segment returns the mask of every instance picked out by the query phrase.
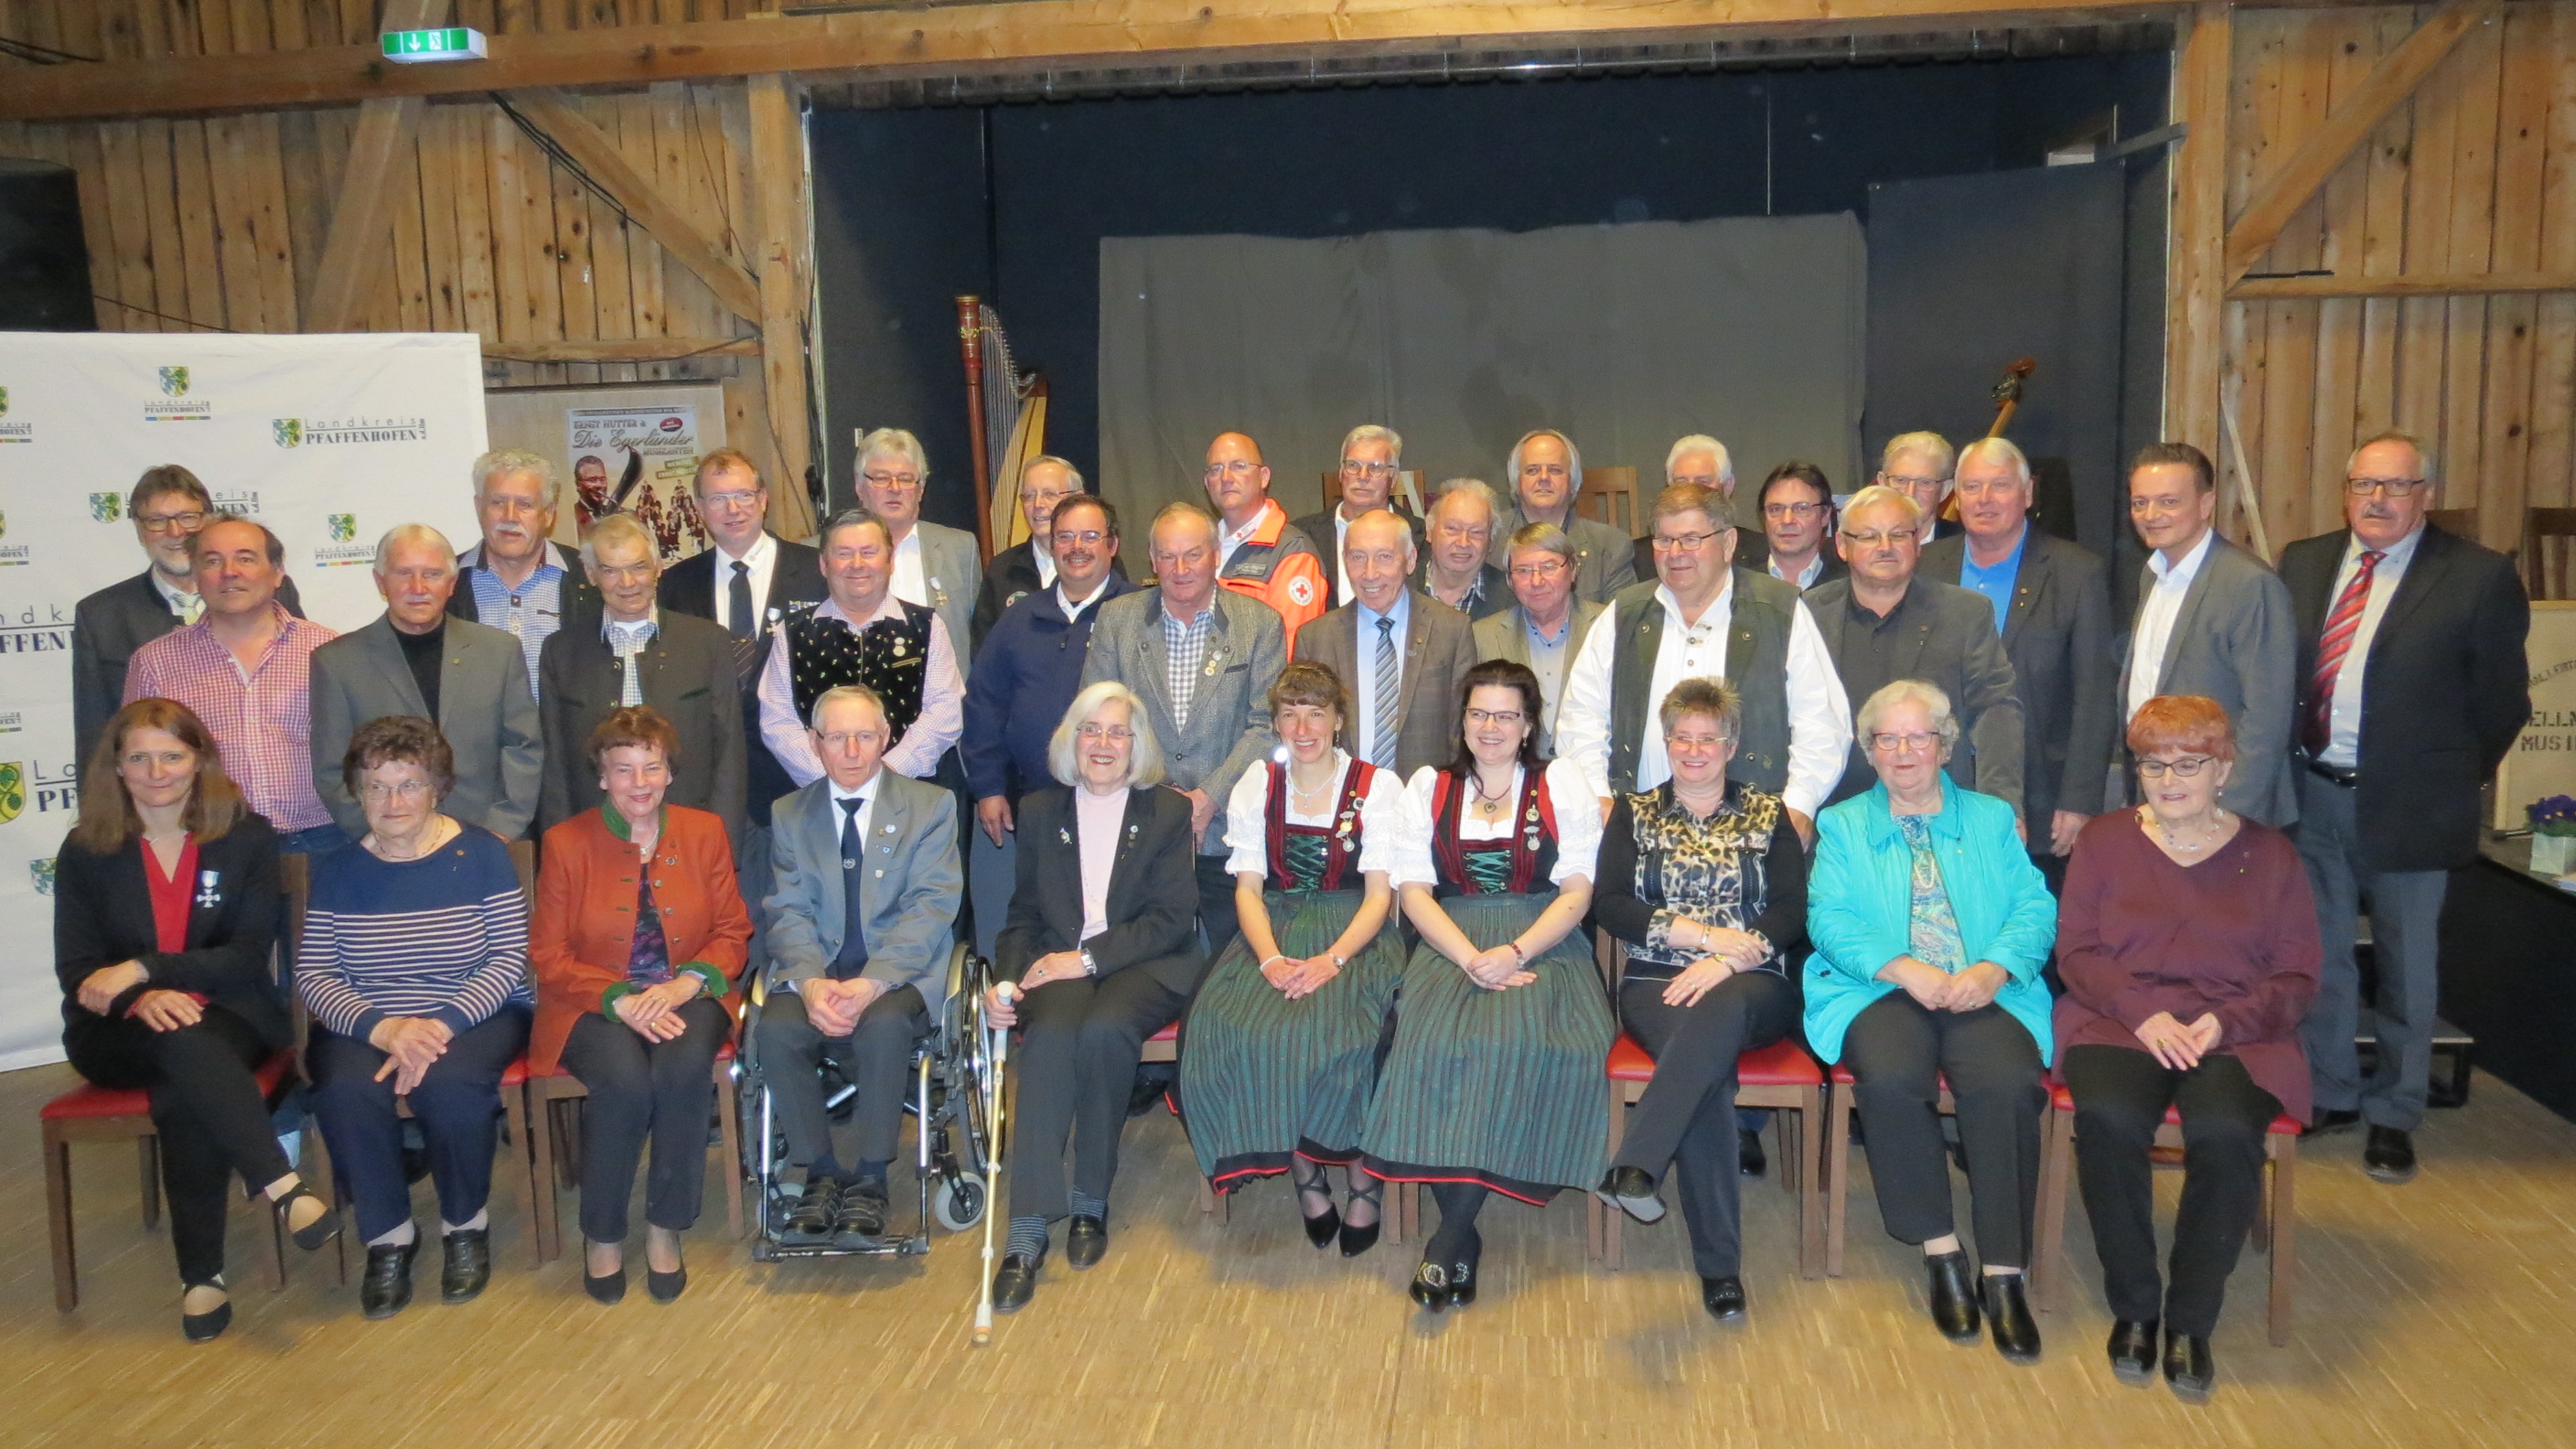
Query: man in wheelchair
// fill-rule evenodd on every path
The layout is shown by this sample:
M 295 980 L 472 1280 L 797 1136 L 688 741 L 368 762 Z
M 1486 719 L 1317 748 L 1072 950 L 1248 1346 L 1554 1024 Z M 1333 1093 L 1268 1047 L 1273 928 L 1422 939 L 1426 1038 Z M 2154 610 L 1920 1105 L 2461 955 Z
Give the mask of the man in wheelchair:
M 786 1147 L 777 1188 L 787 1207 L 777 1235 L 782 1246 L 862 1249 L 886 1233 L 889 1207 L 888 1170 L 898 1146 L 914 1043 L 931 1030 L 945 999 L 961 885 L 954 798 L 946 791 L 881 768 L 891 735 L 881 699 L 864 685 L 829 689 L 814 702 L 809 732 L 826 774 L 776 803 L 773 819 L 774 886 L 765 903 L 771 921 L 765 997 L 754 1029 L 761 1070 Z M 855 1152 L 847 1166 L 836 1156 L 820 1066 L 827 1056 L 854 1092 Z

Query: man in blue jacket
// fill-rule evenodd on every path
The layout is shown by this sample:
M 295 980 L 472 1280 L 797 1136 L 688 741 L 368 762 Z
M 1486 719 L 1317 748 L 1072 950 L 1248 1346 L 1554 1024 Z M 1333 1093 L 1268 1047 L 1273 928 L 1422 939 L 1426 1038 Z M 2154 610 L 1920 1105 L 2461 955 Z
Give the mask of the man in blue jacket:
M 1012 839 L 1017 801 L 1024 792 L 1053 784 L 1047 760 L 1050 738 L 1079 688 L 1098 605 L 1135 588 L 1113 570 L 1120 546 L 1115 508 L 1096 496 L 1079 492 L 1058 503 L 1050 524 L 1056 568 L 1055 587 L 1029 593 L 1005 610 L 974 655 L 960 746 L 982 839 L 969 841 L 968 878 L 979 954 L 990 957 L 995 937 L 1005 919 L 1016 867 Z

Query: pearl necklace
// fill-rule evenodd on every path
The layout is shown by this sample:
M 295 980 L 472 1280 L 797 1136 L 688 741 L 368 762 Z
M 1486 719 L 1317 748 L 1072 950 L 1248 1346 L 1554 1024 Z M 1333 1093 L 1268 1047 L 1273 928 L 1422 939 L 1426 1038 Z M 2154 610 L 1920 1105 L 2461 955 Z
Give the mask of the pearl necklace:
M 2140 810 L 2145 823 L 2153 825 L 2160 841 L 2169 849 L 2192 855 L 2209 848 L 2215 841 L 2218 833 L 2225 828 L 2229 817 L 2224 810 L 2212 810 L 2212 817 L 2205 827 L 2208 838 L 2198 843 L 2185 843 L 2177 839 L 2165 821 L 2149 807 L 2141 806 Z

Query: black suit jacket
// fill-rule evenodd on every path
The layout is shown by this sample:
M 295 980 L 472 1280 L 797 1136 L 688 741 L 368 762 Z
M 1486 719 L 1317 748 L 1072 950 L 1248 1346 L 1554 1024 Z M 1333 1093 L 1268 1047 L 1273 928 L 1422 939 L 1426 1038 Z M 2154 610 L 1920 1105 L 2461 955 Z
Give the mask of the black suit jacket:
M 970 623 L 969 656 L 980 653 L 984 639 L 1010 606 L 1041 587 L 1034 542 L 1025 542 L 998 552 L 987 566 Z M 1123 581 L 1127 577 L 1122 560 L 1112 556 L 1112 572 Z
M 54 895 L 55 956 L 68 1038 L 107 1023 L 78 1004 L 77 988 L 94 970 L 128 960 L 140 961 L 148 973 L 146 982 L 112 1004 L 110 1015 L 120 1014 L 146 989 L 170 989 L 201 994 L 242 1018 L 273 1048 L 293 1040 L 282 989 L 271 967 L 271 949 L 280 939 L 281 894 L 276 833 L 265 818 L 244 810 L 224 836 L 200 843 L 184 951 L 159 951 L 140 835 L 112 853 L 97 854 L 65 841 L 56 860 Z
M 2364 850 L 2375 869 L 2394 871 L 2442 870 L 2469 864 L 2477 857 L 2480 789 L 2510 750 L 2531 712 L 2526 655 L 2529 608 L 2520 580 L 2507 557 L 2428 524 L 2361 661 L 2346 658 L 2343 669 L 2363 668 L 2357 821 Z M 2281 557 L 2280 574 L 2294 605 L 2298 641 L 2299 721 L 2309 717 L 2318 644 L 2351 534 L 2340 530 L 2291 544 Z
M 1189 805 L 1177 791 L 1153 786 L 1130 791 L 1105 907 L 1108 929 L 1087 943 L 1101 975 L 1140 968 L 1172 991 L 1192 994 L 1207 962 L 1194 942 L 1197 890 Z M 1057 786 L 1023 796 L 1018 812 L 1016 882 L 1007 921 L 995 944 L 996 964 L 1000 978 L 1016 982 L 1041 955 L 1077 948 L 1083 923 L 1080 842 L 1072 789 Z
M 767 648 L 770 623 L 795 604 L 819 602 L 829 597 L 820 569 L 819 551 L 812 546 L 774 539 L 777 550 L 765 599 L 758 602 L 761 624 L 753 640 L 736 648 L 734 661 L 741 701 L 746 760 L 745 819 L 750 826 L 768 827 L 774 802 L 797 787 L 763 742 L 759 725 L 758 676 Z M 665 569 L 658 586 L 657 601 L 661 609 L 713 621 L 716 617 L 714 570 L 718 552 L 709 547 Z
M 76 763 L 85 765 L 101 731 L 121 706 L 125 678 L 131 658 L 142 646 L 179 627 L 180 622 L 155 587 L 148 570 L 84 597 L 76 606 L 73 636 L 73 665 Z M 295 583 L 287 578 L 278 589 L 277 600 L 295 617 L 304 617 Z
M 730 839 L 739 841 L 744 829 L 745 747 L 732 638 L 711 621 L 664 609 L 655 638 L 643 655 L 642 702 L 667 717 L 679 736 L 667 802 L 711 812 L 723 820 Z M 539 710 L 545 749 L 545 769 L 537 819 L 540 832 L 604 800 L 587 746 L 592 731 L 620 704 L 624 676 L 600 628 L 556 631 L 541 647 Z
M 2100 814 L 2118 723 L 2116 648 L 2111 632 L 2107 569 L 2099 557 L 2077 544 L 2042 533 L 2035 524 L 2029 527 L 2002 636 L 2023 708 L 2026 818 L 2034 851 L 2045 852 L 2053 811 Z M 1963 534 L 1937 539 L 1923 549 L 1918 571 L 1923 578 L 1960 585 L 1967 544 Z
M 561 617 L 558 627 L 567 629 L 582 626 L 596 631 L 602 610 L 597 589 L 589 582 L 578 551 L 558 543 L 550 544 L 565 575 L 561 593 Z M 487 571 L 480 563 L 466 564 L 460 560 L 459 575 L 447 606 L 448 614 L 501 628 L 507 622 L 481 619 L 473 584 L 473 574 Z M 479 545 L 469 551 L 481 558 Z

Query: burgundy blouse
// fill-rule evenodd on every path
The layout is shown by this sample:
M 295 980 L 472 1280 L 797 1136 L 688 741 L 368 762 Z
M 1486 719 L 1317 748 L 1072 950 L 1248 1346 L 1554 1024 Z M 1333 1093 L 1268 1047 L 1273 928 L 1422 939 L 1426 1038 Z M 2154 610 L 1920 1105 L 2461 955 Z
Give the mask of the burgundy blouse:
M 2321 948 L 2310 886 L 2294 847 L 2280 831 L 2246 820 L 2234 838 L 2193 867 L 2179 866 L 2142 833 L 2133 809 L 2098 816 L 2081 833 L 2067 872 L 2055 951 L 2066 992 L 2055 1004 L 2053 1022 L 2059 1052 L 2086 1043 L 2144 1050 L 2133 1030 L 2160 1010 L 2187 1024 L 2213 1011 L 2223 1027 L 2218 1052 L 2238 1056 L 2256 1084 L 2277 1098 L 2288 1115 L 2305 1122 L 2312 1108 L 2310 1073 L 2298 1037 L 2299 1024 L 2316 992 Z

